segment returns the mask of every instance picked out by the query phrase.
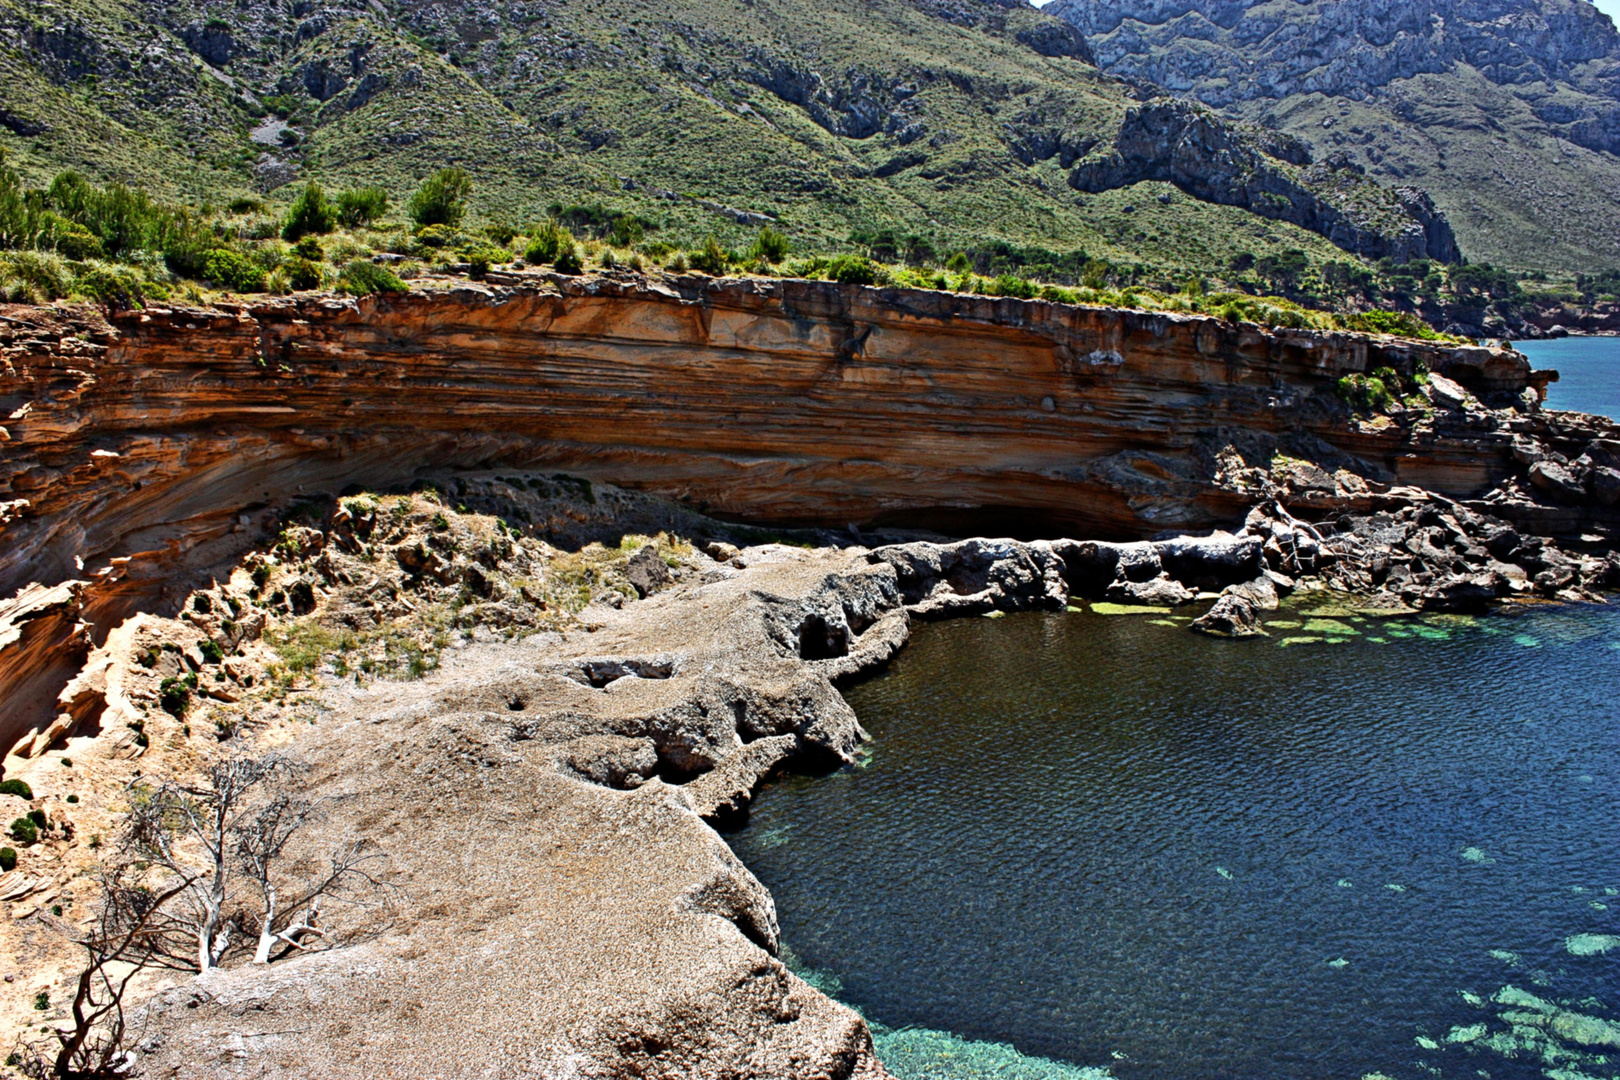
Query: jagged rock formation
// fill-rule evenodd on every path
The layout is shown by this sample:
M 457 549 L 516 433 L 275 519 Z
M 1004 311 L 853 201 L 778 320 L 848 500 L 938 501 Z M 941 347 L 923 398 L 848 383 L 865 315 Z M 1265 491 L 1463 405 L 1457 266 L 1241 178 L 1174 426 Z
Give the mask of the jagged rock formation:
M 225 309 L 128 312 L 99 327 L 21 320 L 5 347 L 0 590 L 8 594 L 0 668 L 17 716 L 47 712 L 81 656 L 132 611 L 174 609 L 188 573 L 239 554 L 251 540 L 243 517 L 307 491 L 406 482 L 422 468 L 539 466 L 642 487 L 732 515 L 799 524 L 900 521 L 978 532 L 1125 536 L 1235 522 L 1258 500 L 1275 496 L 1312 515 L 1379 508 L 1410 484 L 1465 500 L 1537 535 L 1612 527 L 1605 421 L 1538 411 L 1536 374 L 1512 351 L 1234 325 L 1214 319 L 799 281 L 583 280 L 532 275 L 495 284 L 358 301 L 307 297 Z M 1450 376 L 1382 415 L 1356 417 L 1335 392 L 1342 376 L 1385 368 Z
M 1264 126 L 1280 128 L 1308 141 L 1321 157 L 1340 152 L 1390 185 L 1417 183 L 1432 193 L 1457 227 L 1470 255 L 1523 265 L 1570 266 L 1577 251 L 1612 263 L 1620 237 L 1614 230 L 1616 182 L 1620 180 L 1620 96 L 1614 81 L 1620 66 L 1620 37 L 1610 19 L 1584 0 L 1519 0 L 1511 3 L 1435 0 L 1415 4 L 1378 0 L 1310 0 L 1282 5 L 1242 0 L 1059 0 L 1045 8 L 1083 31 L 1105 70 L 1154 83 Z
M 1450 224 L 1423 191 L 1408 187 L 1392 190 L 1367 180 L 1363 170 L 1340 157 L 1313 166 L 1303 145 L 1243 134 L 1205 109 L 1179 100 L 1152 103 L 1129 110 L 1111 149 L 1078 161 L 1069 183 L 1081 191 L 1101 192 L 1148 180 L 1165 180 L 1200 199 L 1243 207 L 1261 215 L 1291 222 L 1320 234 L 1346 250 L 1372 258 L 1389 258 L 1401 263 L 1424 258 L 1453 263 L 1461 257 Z

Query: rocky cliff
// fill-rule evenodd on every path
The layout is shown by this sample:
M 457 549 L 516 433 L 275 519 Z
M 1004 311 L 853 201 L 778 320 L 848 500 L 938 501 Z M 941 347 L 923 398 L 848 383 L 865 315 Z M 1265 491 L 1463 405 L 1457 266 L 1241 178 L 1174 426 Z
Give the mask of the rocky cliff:
M 1388 185 L 1417 184 L 1430 191 L 1456 227 L 1470 256 L 1522 265 L 1571 266 L 1578 252 L 1607 266 L 1620 252 L 1615 191 L 1620 180 L 1620 96 L 1614 80 L 1620 68 L 1620 37 L 1610 19 L 1584 0 L 1427 0 L 1418 4 L 1370 0 L 1318 0 L 1284 3 L 1230 0 L 1058 0 L 1045 8 L 1082 30 L 1104 70 L 1154 83 L 1255 123 L 1284 130 L 1311 143 L 1320 158 L 1340 152 Z
M 1314 164 L 1303 144 L 1243 130 L 1184 100 L 1153 102 L 1129 111 L 1112 146 L 1078 161 L 1069 179 L 1072 186 L 1086 192 L 1106 191 L 1148 180 L 1167 181 L 1203 200 L 1242 207 L 1269 218 L 1288 221 L 1324 236 L 1346 250 L 1375 259 L 1388 258 L 1402 264 L 1418 258 L 1456 263 L 1461 257 L 1451 225 L 1422 190 L 1408 187 L 1391 190 L 1367 179 L 1364 170 L 1340 157 Z
M 959 531 L 1125 537 L 1234 522 L 1258 499 L 1277 495 L 1313 513 L 1376 507 L 1404 484 L 1491 503 L 1493 513 L 1540 533 L 1577 532 L 1613 521 L 1601 461 L 1584 452 L 1613 427 L 1538 410 L 1539 376 L 1517 352 L 1344 334 L 1270 330 L 1216 319 L 801 281 L 512 276 L 496 282 L 359 300 L 309 296 L 248 306 L 125 312 L 97 325 L 56 317 L 9 315 L 0 398 L 6 416 L 0 478 L 0 593 L 6 594 L 0 668 L 15 716 L 47 709 L 80 656 L 131 611 L 171 608 L 189 587 L 185 575 L 241 553 L 248 513 L 315 491 L 406 483 L 422 468 L 512 466 L 553 468 L 660 492 L 711 512 L 779 523 L 919 523 Z M 1341 380 L 1387 369 L 1390 380 L 1437 376 L 1421 393 L 1358 416 L 1341 396 Z M 1531 464 L 1564 470 L 1531 486 Z

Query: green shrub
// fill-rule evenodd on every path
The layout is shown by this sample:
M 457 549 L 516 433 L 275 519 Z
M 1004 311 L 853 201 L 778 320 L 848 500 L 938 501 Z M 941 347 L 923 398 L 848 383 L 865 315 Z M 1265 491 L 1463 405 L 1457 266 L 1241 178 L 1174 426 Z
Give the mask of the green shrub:
M 618 264 L 618 260 L 615 252 L 611 248 L 603 249 L 599 262 L 604 269 L 612 270 L 617 268 Z
M 826 268 L 827 278 L 842 284 L 872 285 L 878 281 L 877 269 L 871 260 L 863 256 L 847 254 L 833 259 Z
M 31 809 L 27 815 L 28 819 L 34 823 L 37 828 L 44 829 L 47 827 L 47 817 L 43 809 Z
M 288 284 L 292 290 L 305 291 L 320 289 L 324 283 L 324 272 L 319 263 L 300 257 L 289 260 L 283 269 L 286 275 Z
M 1374 333 L 1408 337 L 1423 340 L 1434 340 L 1441 336 L 1414 314 L 1388 311 L 1370 311 L 1346 316 L 1341 320 L 1346 328 L 1366 333 Z
M 66 259 L 78 261 L 104 257 L 105 250 L 101 240 L 82 226 L 52 214 L 55 221 L 51 222 L 49 231 L 40 238 Z
M 18 796 L 25 799 L 32 799 L 33 795 L 30 785 L 25 781 L 18 779 L 9 779 L 0 782 L 0 794 Z
M 779 263 L 787 257 L 790 249 L 789 240 L 784 233 L 770 226 L 765 226 L 760 231 L 751 252 L 753 256 L 763 259 L 772 264 Z
M 414 235 L 418 243 L 428 248 L 439 249 L 452 245 L 458 241 L 459 235 L 455 229 L 441 224 L 436 224 L 419 228 Z
M 669 261 L 666 265 L 667 269 L 674 273 L 685 273 L 689 269 L 686 257 L 683 253 L 677 252 Z
M 457 167 L 450 167 L 439 171 L 425 180 L 413 195 L 408 205 L 409 217 L 419 226 L 437 225 L 458 226 L 464 217 L 467 209 L 467 200 L 471 191 L 471 179 L 465 171 Z
M 315 262 L 323 261 L 325 257 L 325 251 L 318 238 L 314 236 L 306 236 L 298 241 L 294 247 L 294 252 L 298 257 Z
M 182 677 L 169 677 L 162 680 L 159 687 L 159 703 L 161 708 L 178 719 L 183 717 L 189 706 L 192 691 L 196 689 L 198 682 L 196 673 L 189 673 Z
M 146 283 L 140 273 L 127 265 L 94 261 L 83 263 L 74 276 L 71 292 L 101 304 L 112 310 L 126 310 L 142 306 L 146 295 Z
M 1336 385 L 1337 395 L 1357 413 L 1381 412 L 1393 399 L 1390 389 L 1379 377 L 1353 374 L 1342 377 Z M 1396 390 L 1400 389 L 1397 381 Z
M 991 292 L 996 295 L 1030 299 L 1037 295 L 1037 287 L 1032 283 L 1024 279 L 1011 274 L 1002 274 L 991 284 Z
M 734 261 L 729 252 L 722 248 L 717 239 L 710 236 L 701 251 L 692 252 L 689 257 L 690 264 L 693 269 L 712 276 L 719 276 L 724 274 L 730 262 Z
M 954 254 L 946 261 L 944 269 L 950 273 L 959 274 L 965 273 L 970 269 L 971 265 L 968 255 L 964 252 L 959 251 Z
M 333 232 L 338 224 L 338 211 L 326 198 L 318 182 L 311 180 L 294 200 L 285 217 L 282 232 L 283 239 L 289 242 L 295 242 L 308 235 L 324 235 Z
M 485 226 L 484 235 L 496 244 L 503 247 L 509 246 L 518 234 L 516 229 L 508 223 L 494 223 Z
M 220 663 L 224 657 L 224 652 L 220 645 L 213 640 L 205 639 L 197 643 L 197 647 L 205 662 L 206 663 Z
M 408 286 L 390 270 L 366 260 L 356 259 L 347 264 L 341 273 L 339 283 L 343 290 L 353 295 L 362 296 L 380 292 L 399 293 L 409 292 Z
M 17 852 L 12 848 L 8 846 L 4 847 L 0 847 L 0 872 L 9 872 L 15 868 L 18 860 Z
M 266 291 L 266 274 L 265 270 L 240 253 L 220 247 L 210 254 L 205 264 L 204 275 L 207 280 L 229 291 L 248 293 L 258 293 Z
M 343 225 L 352 228 L 369 224 L 382 218 L 387 211 L 389 199 L 385 189 L 377 185 L 344 190 L 336 197 L 336 207 L 339 219 Z
M 255 197 L 240 197 L 230 201 L 227 205 L 228 211 L 233 214 L 243 216 L 263 213 L 266 205 L 262 199 Z
M 524 257 L 526 262 L 536 265 L 541 265 L 554 262 L 565 249 L 573 247 L 574 239 L 571 233 L 553 218 L 549 218 L 535 229 L 525 250 Z
M 557 256 L 554 266 L 558 273 L 568 275 L 578 275 L 584 272 L 583 260 L 576 244 L 570 243 Z
M 614 219 L 608 234 L 612 243 L 621 247 L 632 247 L 642 241 L 648 226 L 641 219 L 629 214 L 621 214 Z
M 46 1011 L 49 1007 L 49 992 L 43 990 L 36 993 L 34 1001 L 34 1009 L 37 1011 Z
M 65 261 L 54 253 L 30 251 L 17 251 L 0 255 L 0 299 L 17 303 L 44 304 L 67 296 L 72 289 L 73 276 Z
M 38 841 L 38 829 L 34 822 L 26 817 L 19 817 L 12 822 L 9 829 L 9 834 L 11 838 L 16 840 L 25 846 L 30 846 Z

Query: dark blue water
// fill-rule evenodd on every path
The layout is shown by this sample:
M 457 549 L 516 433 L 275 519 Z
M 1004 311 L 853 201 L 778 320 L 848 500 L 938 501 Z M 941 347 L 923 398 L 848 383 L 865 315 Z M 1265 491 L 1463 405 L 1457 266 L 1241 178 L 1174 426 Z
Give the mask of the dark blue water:
M 1571 337 L 1557 340 L 1516 342 L 1515 347 L 1525 354 L 1536 368 L 1553 368 L 1560 372 L 1560 381 L 1549 386 L 1547 408 L 1594 413 L 1620 419 L 1620 337 Z
M 1620 612 L 1549 608 L 1515 617 L 1401 623 L 1284 613 L 1268 641 L 1238 643 L 1197 638 L 1180 619 L 1035 614 L 924 625 L 888 672 L 847 694 L 874 739 L 865 764 L 821 778 L 789 778 L 765 790 L 733 846 L 774 894 L 785 941 L 803 966 L 880 1025 L 879 1053 L 900 1077 L 1100 1076 L 1165 1080 L 1232 1078 L 1616 1077 L 1620 1061 Z

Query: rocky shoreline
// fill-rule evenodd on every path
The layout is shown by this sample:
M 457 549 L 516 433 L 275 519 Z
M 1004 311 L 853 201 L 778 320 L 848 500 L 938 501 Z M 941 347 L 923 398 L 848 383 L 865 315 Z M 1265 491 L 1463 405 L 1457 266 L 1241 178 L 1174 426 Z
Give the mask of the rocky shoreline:
M 881 667 L 905 645 L 913 621 L 1096 604 L 1207 607 L 1193 628 L 1232 637 L 1255 635 L 1288 591 L 1326 595 L 1374 615 L 1479 609 L 1516 598 L 1592 602 L 1620 581 L 1620 560 L 1565 552 L 1448 500 L 1414 495 L 1404 508 L 1308 524 L 1275 503 L 1256 507 L 1240 530 L 1135 542 L 964 540 L 802 533 L 773 538 L 625 491 L 553 476 L 450 473 L 413 494 L 352 496 L 263 521 L 260 545 L 210 587 L 189 593 L 176 619 L 141 615 L 110 636 L 63 695 L 65 715 L 99 697 L 95 718 L 62 726 L 6 760 L 6 776 L 27 779 L 53 831 L 2 884 L 41 883 L 13 900 L 5 943 L 46 973 L 68 971 L 65 944 L 93 901 L 87 835 L 116 835 L 120 791 L 141 772 L 186 771 L 217 754 L 272 745 L 312 763 L 309 791 L 341 808 L 310 843 L 368 839 L 385 851 L 403 902 L 387 925 L 354 924 L 351 944 L 261 968 L 239 963 L 199 978 L 155 978 L 141 1021 L 139 1076 L 370 1076 L 402 1062 L 427 1075 L 474 1076 L 497 1070 L 580 1076 L 690 1072 L 807 1077 L 882 1076 L 864 1020 L 797 979 L 780 961 L 773 901 L 710 826 L 735 820 L 764 779 L 783 766 L 850 763 L 865 735 L 836 685 Z M 191 674 L 197 691 L 184 709 L 160 706 L 160 684 Z M 412 648 L 427 659 L 420 679 L 398 668 Z
M 0 691 L 7 693 L 5 778 L 25 780 L 42 832 L 0 884 L 11 911 L 0 940 L 29 967 L 0 993 L 12 1029 L 40 1020 L 29 995 L 60 1003 L 74 935 L 95 908 L 93 875 L 136 776 L 191 775 L 218 755 L 275 747 L 309 761 L 308 790 L 338 808 L 308 842 L 377 844 L 403 900 L 386 921 L 351 912 L 332 927 L 345 945 L 278 963 L 149 980 L 136 1055 L 147 1076 L 368 1076 L 404 1069 L 420 1074 L 883 1076 L 864 1022 L 780 964 L 773 901 L 709 825 L 734 819 L 775 769 L 851 762 L 864 733 L 836 685 L 883 665 L 906 643 L 913 620 L 1099 604 L 1195 609 L 1202 633 L 1256 637 L 1285 595 L 1322 593 L 1375 615 L 1481 610 L 1516 601 L 1594 603 L 1620 584 L 1620 429 L 1604 419 L 1541 409 L 1546 379 L 1515 352 L 1239 327 L 1213 320 L 813 283 L 561 281 L 466 289 L 385 304 L 302 298 L 251 310 L 146 312 L 98 327 L 59 312 L 15 317 L 0 344 L 7 401 L 0 516 Z M 923 530 L 943 505 L 969 520 L 1096 539 L 956 539 Z M 1369 410 L 1344 398 L 1372 376 L 1404 393 Z

